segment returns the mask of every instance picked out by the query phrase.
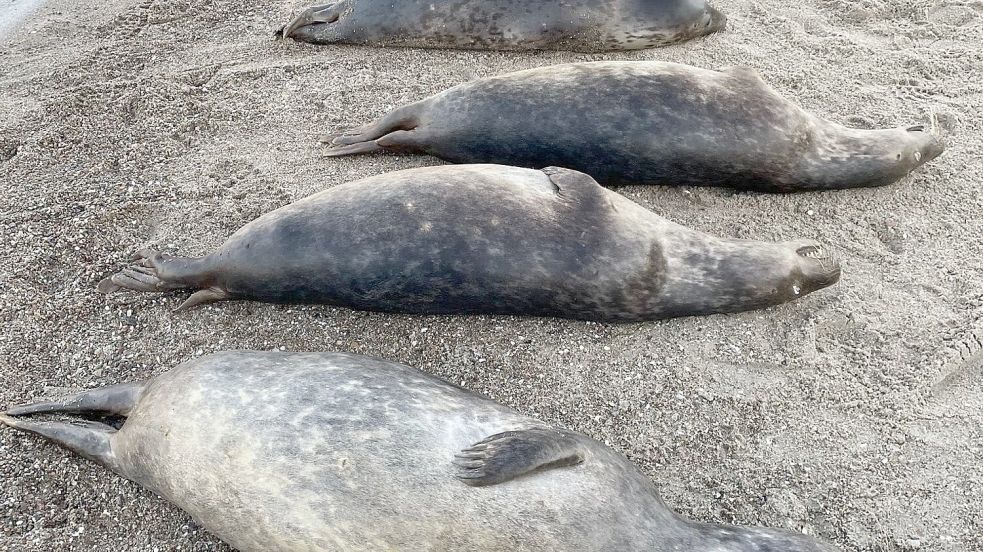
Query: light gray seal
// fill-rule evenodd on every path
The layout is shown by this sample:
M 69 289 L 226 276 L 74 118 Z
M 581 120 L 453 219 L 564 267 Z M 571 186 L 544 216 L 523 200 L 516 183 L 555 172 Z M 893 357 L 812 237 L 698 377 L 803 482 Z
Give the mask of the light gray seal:
M 505 50 L 565 50 L 591 52 L 634 50 L 665 45 L 713 33 L 725 27 L 726 18 L 703 0 L 567 0 L 560 2 L 536 0 L 342 0 L 304 10 L 276 34 L 281 37 L 322 44 L 345 43 L 379 46 Z
M 322 303 L 364 310 L 432 314 L 509 314 L 614 321 L 635 321 L 756 309 L 789 301 L 837 282 L 840 266 L 827 248 L 810 239 L 776 243 L 718 238 L 674 224 L 605 188 L 583 173 L 559 168 L 536 170 L 494 165 L 448 165 L 393 172 L 338 186 L 275 210 L 244 226 L 212 253 L 202 258 L 175 257 L 144 249 L 134 256 L 135 264 L 99 283 L 103 293 L 124 289 L 151 292 L 190 288 L 198 290 L 181 308 L 209 301 L 237 298 L 283 303 Z
M 671 63 L 644 61 L 579 63 L 544 67 L 473 81 L 397 109 L 376 122 L 356 130 L 322 138 L 333 146 L 327 155 L 335 156 L 382 151 L 427 153 L 455 163 L 498 163 L 528 167 L 561 166 L 588 173 L 604 185 L 642 184 L 730 186 L 740 189 L 778 192 L 835 189 L 889 184 L 942 153 L 943 145 L 921 126 L 883 130 L 852 129 L 815 117 L 779 95 L 753 71 L 742 67 L 716 71 Z
M 0 418 L 4 425 L 43 436 L 153 491 L 190 514 L 202 526 L 242 552 L 291 552 L 295 551 L 396 552 L 829 552 L 833 549 L 802 535 L 777 530 L 698 523 L 678 516 L 663 503 L 654 485 L 621 454 L 582 434 L 556 428 L 409 367 L 377 359 L 337 353 L 221 352 L 189 361 L 146 382 L 99 388 L 60 400 L 13 408 Z M 82 425 L 23 417 L 40 413 L 127 416 L 120 430 L 91 420 Z

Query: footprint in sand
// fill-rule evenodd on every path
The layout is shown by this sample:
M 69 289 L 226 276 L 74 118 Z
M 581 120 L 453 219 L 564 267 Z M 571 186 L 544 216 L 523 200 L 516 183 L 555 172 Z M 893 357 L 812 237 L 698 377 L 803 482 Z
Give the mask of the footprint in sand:
M 983 11 L 983 2 L 968 3 L 960 2 L 958 3 L 944 3 L 930 10 L 928 14 L 928 20 L 933 23 L 947 26 L 960 27 L 965 26 L 975 21 L 979 16 L 978 11 Z
M 978 392 L 983 388 L 983 315 L 974 321 L 970 328 L 947 339 L 942 351 L 942 377 L 932 388 L 931 393 L 933 397 L 941 398 L 954 393 L 958 395 L 962 392 L 974 389 Z

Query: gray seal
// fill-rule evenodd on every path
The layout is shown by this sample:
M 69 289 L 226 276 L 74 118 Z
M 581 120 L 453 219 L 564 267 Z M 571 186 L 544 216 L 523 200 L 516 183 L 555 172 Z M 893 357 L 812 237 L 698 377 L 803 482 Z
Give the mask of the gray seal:
M 367 357 L 335 353 L 222 352 L 191 360 L 148 381 L 94 389 L 64 399 L 13 408 L 0 417 L 2 424 L 44 437 L 106 467 L 156 493 L 191 515 L 205 528 L 242 552 L 330 551 L 557 552 L 829 552 L 833 549 L 808 537 L 779 530 L 698 523 L 678 516 L 665 505 L 652 482 L 621 454 L 580 433 L 559 429 L 406 366 Z M 38 420 L 30 415 L 42 413 L 127 416 L 120 430 L 91 420 L 82 425 Z
M 567 50 L 587 52 L 634 50 L 665 45 L 709 34 L 724 29 L 726 18 L 703 0 L 570 0 L 559 2 L 536 0 L 343 0 L 306 9 L 276 33 L 281 37 L 322 44 L 343 43 L 383 46 L 504 50 Z
M 392 172 L 337 186 L 276 210 L 242 227 L 214 252 L 202 258 L 175 257 L 147 249 L 136 253 L 134 265 L 102 281 L 98 289 L 108 293 L 122 288 L 150 292 L 187 288 L 198 289 L 180 308 L 220 299 L 245 298 L 278 303 L 321 303 L 375 311 L 433 314 L 508 314 L 613 321 L 633 321 L 764 308 L 794 299 L 837 282 L 841 268 L 828 249 L 811 239 L 776 243 L 718 238 L 674 224 L 605 188 L 584 173 L 558 168 L 536 170 L 494 165 L 448 165 Z
M 554 165 L 583 171 L 605 185 L 642 184 L 732 186 L 741 189 L 776 192 L 832 189 L 884 185 L 895 181 L 942 153 L 943 145 L 921 126 L 883 130 L 852 129 L 813 116 L 778 94 L 753 71 L 742 67 L 716 71 L 677 64 L 647 61 L 578 63 L 545 67 L 472 81 L 398 109 L 361 129 L 322 138 L 333 146 L 329 156 L 385 151 L 427 153 L 455 163 L 498 163 L 535 168 Z

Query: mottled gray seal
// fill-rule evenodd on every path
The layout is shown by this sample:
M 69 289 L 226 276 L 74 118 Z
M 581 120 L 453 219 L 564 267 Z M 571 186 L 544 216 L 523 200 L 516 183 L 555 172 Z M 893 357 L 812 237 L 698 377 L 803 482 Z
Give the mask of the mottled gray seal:
M 457 163 L 499 163 L 536 168 L 554 165 L 584 171 L 604 184 L 722 185 L 743 189 L 778 192 L 874 186 L 893 182 L 942 153 L 942 144 L 921 126 L 888 130 L 855 130 L 817 118 L 780 96 L 749 69 L 738 68 L 716 71 L 663 62 L 592 62 L 544 67 L 474 81 L 398 109 L 374 123 L 349 133 L 323 138 L 334 146 L 327 155 L 337 156 L 386 150 L 423 152 Z
M 105 387 L 60 400 L 11 409 L 0 421 L 18 430 L 39 434 L 148 488 L 193 516 L 204 527 L 242 552 L 326 551 L 461 552 L 671 552 L 827 552 L 832 549 L 805 536 L 777 530 L 697 523 L 678 516 L 663 503 L 654 485 L 622 455 L 582 434 L 556 428 L 406 366 L 361 356 L 335 353 L 223 352 L 189 361 L 144 383 Z M 119 430 L 92 420 L 78 425 L 22 417 L 38 413 L 111 414 L 128 417 Z
M 147 250 L 136 254 L 136 264 L 99 283 L 105 293 L 123 288 L 154 292 L 185 288 L 200 289 L 182 307 L 226 298 L 249 298 L 272 302 L 324 303 L 366 310 L 418 313 L 477 313 L 551 316 L 613 321 L 633 321 L 754 309 L 785 302 L 837 282 L 840 266 L 824 247 L 811 240 L 776 243 L 722 239 L 676 225 L 605 188 L 583 173 L 559 168 L 536 170 L 490 165 L 448 165 L 393 172 L 335 187 L 274 211 L 244 226 L 212 253 L 202 258 L 174 257 Z
M 349 43 L 382 46 L 508 50 L 529 50 L 544 49 L 592 52 L 641 49 L 659 46 L 709 34 L 724 29 L 726 18 L 703 0 L 571 0 L 559 2 L 532 0 L 341 0 L 305 10 L 279 31 L 277 35 L 311 43 Z

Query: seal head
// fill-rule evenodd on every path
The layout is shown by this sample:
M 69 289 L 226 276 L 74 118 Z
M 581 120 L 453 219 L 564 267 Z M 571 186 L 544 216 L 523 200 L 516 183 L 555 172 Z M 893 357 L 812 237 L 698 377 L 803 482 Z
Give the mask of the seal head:
M 848 128 L 830 123 L 818 125 L 814 135 L 814 142 L 801 157 L 797 170 L 793 171 L 794 181 L 801 189 L 837 189 L 886 185 L 901 179 L 919 167 L 933 160 L 943 153 L 944 146 L 941 140 L 923 126 L 882 130 L 865 130 Z

